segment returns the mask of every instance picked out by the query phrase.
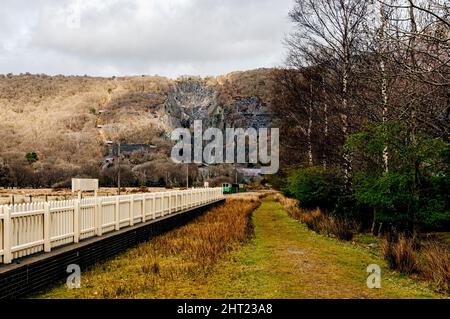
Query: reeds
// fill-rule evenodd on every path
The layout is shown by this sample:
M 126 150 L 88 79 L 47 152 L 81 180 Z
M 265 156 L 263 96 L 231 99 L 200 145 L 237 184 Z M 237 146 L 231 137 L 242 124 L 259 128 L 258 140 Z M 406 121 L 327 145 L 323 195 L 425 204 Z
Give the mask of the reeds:
M 188 224 L 157 237 L 146 243 L 140 245 L 113 259 L 94 267 L 89 271 L 83 273 L 83 288 L 76 291 L 76 295 L 85 298 L 138 298 L 144 296 L 152 296 L 157 290 L 159 296 L 164 296 L 165 287 L 177 287 L 176 283 L 181 281 L 202 280 L 212 271 L 217 261 L 249 239 L 252 234 L 251 213 L 260 204 L 259 200 L 255 201 L 253 196 L 246 199 L 232 199 L 221 205 L 212 209 Z
M 199 266 L 204 268 L 212 264 L 225 253 L 231 250 L 238 244 L 246 240 L 252 232 L 250 217 L 251 212 L 259 205 L 259 201 L 252 197 L 245 199 L 233 199 L 227 200 L 226 204 L 213 209 L 205 215 L 200 217 L 194 222 L 173 231 L 164 236 L 156 238 L 153 243 L 153 249 L 159 253 L 165 255 L 180 255 L 194 261 Z
M 341 240 L 351 241 L 352 240 L 356 227 L 354 223 L 346 219 L 330 216 L 318 208 L 314 210 L 307 210 L 301 209 L 299 201 L 289 198 L 278 193 L 275 197 L 276 200 L 281 203 L 288 213 L 294 218 L 305 224 L 308 228 L 316 232 L 337 238 Z
M 436 290 L 445 293 L 450 294 L 450 251 L 448 246 L 440 242 L 434 240 L 421 242 L 417 239 L 408 237 L 402 234 L 396 237 L 391 236 L 384 239 L 382 245 L 382 254 L 388 264 L 389 268 L 408 275 L 414 274 L 418 277 L 423 279 L 433 284 Z
M 417 264 L 417 257 L 416 252 L 414 246 L 414 238 L 409 238 L 403 235 L 399 235 L 397 239 L 387 238 L 384 239 L 381 246 L 381 251 L 384 258 L 387 262 L 389 267 L 394 270 L 397 270 L 404 274 L 411 274 L 416 273 L 418 269 Z
M 437 289 L 450 295 L 450 252 L 449 247 L 441 243 L 434 241 L 425 243 L 421 250 L 420 268 L 422 276 L 426 279 L 433 282 L 436 285 Z

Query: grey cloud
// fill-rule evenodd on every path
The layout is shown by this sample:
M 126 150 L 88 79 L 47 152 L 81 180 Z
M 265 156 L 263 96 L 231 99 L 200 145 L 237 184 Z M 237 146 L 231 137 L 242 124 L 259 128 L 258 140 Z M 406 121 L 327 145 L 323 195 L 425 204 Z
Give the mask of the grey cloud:
M 0 73 L 19 72 L 105 75 L 144 74 L 160 74 L 174 77 L 183 74 L 213 75 L 226 73 L 235 70 L 274 66 L 282 62 L 283 52 L 282 38 L 290 30 L 287 15 L 291 5 L 291 0 L 117 0 L 96 1 L 80 0 L 53 1 L 49 0 L 27 1 L 2 0 L 6 3 L 0 15 L 0 34 L 2 41 L 0 48 Z M 79 26 L 72 22 L 79 11 Z

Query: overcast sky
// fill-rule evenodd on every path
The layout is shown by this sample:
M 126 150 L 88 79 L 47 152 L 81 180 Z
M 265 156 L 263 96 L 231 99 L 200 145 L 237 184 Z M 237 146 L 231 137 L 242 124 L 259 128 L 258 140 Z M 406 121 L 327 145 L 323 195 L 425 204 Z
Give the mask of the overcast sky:
M 0 73 L 31 73 L 95 75 L 101 76 L 155 74 L 173 77 L 180 75 L 218 75 L 233 71 L 282 65 L 285 52 L 282 41 L 291 28 L 287 15 L 293 0 L 0 0 Z

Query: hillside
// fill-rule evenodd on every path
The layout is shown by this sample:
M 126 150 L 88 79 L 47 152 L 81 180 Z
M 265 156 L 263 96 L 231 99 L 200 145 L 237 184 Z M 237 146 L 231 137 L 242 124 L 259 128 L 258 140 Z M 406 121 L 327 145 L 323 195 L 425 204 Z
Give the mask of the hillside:
M 159 76 L 119 77 L 105 78 L 82 76 L 10 75 L 0 75 L 0 105 L 2 124 L 0 131 L 0 165 L 9 165 L 17 173 L 18 169 L 14 167 L 19 165 L 34 172 L 44 171 L 50 168 L 64 175 L 71 175 L 66 172 L 89 171 L 98 166 L 107 152 L 105 141 L 151 144 L 158 146 L 153 152 L 132 163 L 131 167 L 157 161 L 165 161 L 170 150 L 169 132 L 176 127 L 191 127 L 195 119 L 201 119 L 206 124 L 223 128 L 229 126 L 241 127 L 266 125 L 269 121 L 267 107 L 269 102 L 268 86 L 271 70 L 260 69 L 246 72 L 234 72 L 223 76 L 203 78 L 185 76 L 174 80 Z M 37 153 L 38 161 L 30 163 L 26 161 L 26 153 Z M 61 177 L 54 177 L 52 181 L 59 181 Z

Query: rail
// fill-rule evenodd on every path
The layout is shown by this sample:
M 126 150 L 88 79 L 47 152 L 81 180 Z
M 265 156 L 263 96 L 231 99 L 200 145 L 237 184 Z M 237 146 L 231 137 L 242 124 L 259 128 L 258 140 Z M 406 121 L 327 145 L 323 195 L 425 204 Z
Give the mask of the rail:
M 224 198 L 222 188 L 201 188 L 189 190 L 149 193 L 103 197 L 96 197 L 59 201 L 41 202 L 0 206 L 0 263 L 8 264 L 16 259 L 42 252 L 48 252 L 57 247 L 74 243 L 93 237 L 116 231 L 126 227 L 156 219 L 179 212 L 186 211 L 200 207 Z

